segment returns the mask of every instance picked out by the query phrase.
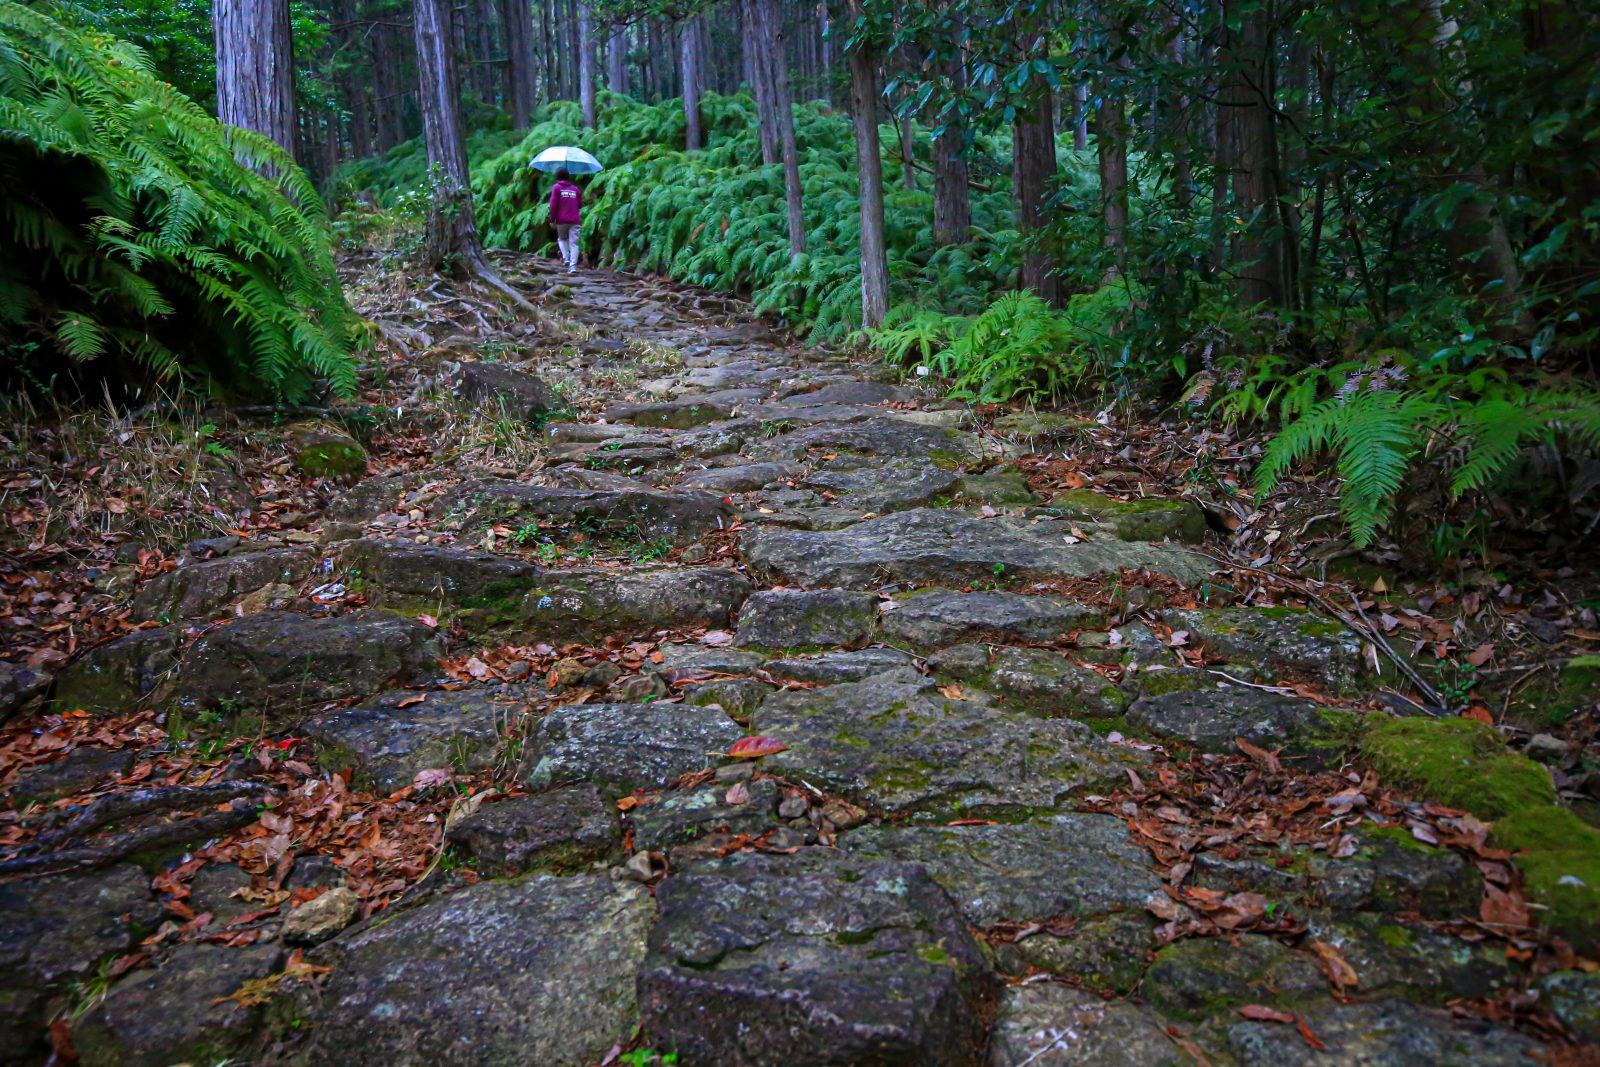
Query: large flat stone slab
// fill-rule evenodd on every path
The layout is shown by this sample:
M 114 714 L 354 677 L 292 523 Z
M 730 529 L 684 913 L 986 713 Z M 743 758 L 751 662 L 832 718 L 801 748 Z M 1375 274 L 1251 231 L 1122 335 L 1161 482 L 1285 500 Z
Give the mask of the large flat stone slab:
M 1099 740 L 1083 724 L 1067 719 L 1042 719 L 943 697 L 930 680 L 900 668 L 851 684 L 773 694 L 754 714 L 754 731 L 788 744 L 789 750 L 765 758 L 766 769 L 795 775 L 845 795 L 871 809 L 887 813 L 947 815 L 1057 808 L 1077 792 L 1107 789 L 1126 780 L 1125 769 L 1141 762 L 1130 752 Z
M 829 585 L 862 589 L 897 581 L 952 583 L 1115 574 L 1124 570 L 1147 571 L 1188 583 L 1200 582 L 1215 568 L 1205 556 L 1177 547 L 1117 541 L 1067 541 L 1068 527 L 1055 521 L 1026 522 L 1002 517 L 983 519 L 945 510 L 916 509 L 855 524 L 842 530 L 823 532 L 763 528 L 745 536 L 741 549 L 747 563 L 756 573 L 809 586 Z
M 638 1020 L 635 980 L 654 910 L 644 888 L 600 875 L 533 876 L 514 882 L 484 882 L 392 917 L 383 915 L 318 949 L 313 958 L 334 968 L 309 1019 L 308 1061 L 362 1067 L 401 1066 L 471 1067 L 483 1064 L 538 1064 L 553 1067 L 586 1067 L 599 1061 L 614 1043 L 627 1041 Z
M 867 512 L 879 513 L 926 505 L 940 497 L 951 495 L 960 479 L 957 474 L 920 461 L 901 459 L 863 459 L 855 457 L 841 457 L 821 462 L 815 470 L 797 481 L 800 485 L 833 495 L 841 506 Z
M 1199 1067 L 1201 1062 L 1181 1049 L 1167 1033 L 1165 1021 L 1150 1011 L 1127 1002 L 1107 1000 L 1088 992 L 1060 983 L 1040 983 L 1007 989 L 991 1038 L 987 1067 Z
M 728 526 L 734 513 L 714 495 L 683 492 L 583 490 L 531 485 L 499 479 L 474 479 L 454 489 L 432 507 L 432 513 L 458 523 L 466 534 L 498 524 L 518 528 L 530 522 L 575 527 L 594 535 L 645 542 L 660 538 L 679 545 L 693 540 L 706 531 Z
M 976 438 L 938 427 L 925 426 L 881 415 L 869 408 L 847 408 L 836 415 L 831 406 L 794 407 L 785 405 L 772 405 L 771 419 L 801 421 L 827 416 L 852 418 L 856 421 L 821 421 L 751 446 L 750 452 L 757 460 L 804 459 L 811 455 L 850 453 L 860 455 L 907 458 L 953 470 L 978 457 L 983 449 Z
M 1454 1020 L 1448 1013 L 1391 999 L 1372 1003 L 1334 1004 L 1303 1013 L 1304 1022 L 1327 1048 L 1314 1051 L 1293 1026 L 1244 1020 L 1232 1024 L 1226 1035 L 1226 1049 L 1241 1067 L 1313 1067 L 1333 1063 L 1365 1067 L 1399 1067 L 1445 1065 L 1480 1067 L 1527 1067 L 1540 1044 L 1510 1029 L 1479 1022 Z
M 1151 895 L 1160 892 L 1161 880 L 1151 868 L 1149 853 L 1130 842 L 1126 822 L 1113 816 L 1070 813 L 1014 824 L 979 826 L 868 827 L 846 834 L 839 843 L 850 854 L 920 862 L 950 894 L 969 921 L 983 927 L 1006 921 L 1041 922 L 1057 919 L 1080 919 L 1120 911 L 1140 912 Z
M 1353 689 L 1368 677 L 1359 637 L 1335 620 L 1309 611 L 1290 608 L 1242 608 L 1170 610 L 1161 617 L 1173 630 L 1187 632 L 1189 648 L 1200 648 L 1261 680 L 1291 679 L 1308 681 L 1340 691 Z
M 371 538 L 355 541 L 341 548 L 335 560 L 345 583 L 360 590 L 371 606 L 399 612 L 440 612 L 469 599 L 490 596 L 506 584 L 529 580 L 540 571 L 532 565 L 510 556 Z
M 418 772 L 428 769 L 478 770 L 492 765 L 508 727 L 518 722 L 527 706 L 520 691 L 472 690 L 419 692 L 401 691 L 385 694 L 367 703 L 312 720 L 305 725 L 306 734 L 318 745 L 324 766 L 354 767 L 360 778 L 388 792 L 411 784 Z
M 951 645 L 986 640 L 997 642 L 1048 642 L 1080 628 L 1091 627 L 1103 622 L 1103 613 L 1097 609 L 1062 597 L 1046 595 L 1035 596 L 1006 592 L 963 592 L 946 589 L 929 589 L 895 600 L 892 611 L 884 611 L 881 628 L 884 638 L 920 651 L 931 651 Z
M 674 1049 L 688 1064 L 875 1064 L 891 1067 L 968 1067 L 976 1062 L 984 1039 L 984 1018 L 997 996 L 997 983 L 948 898 L 918 864 L 866 861 L 818 850 L 791 856 L 750 855 L 705 863 L 666 880 L 656 892 L 661 914 L 650 935 L 650 953 L 638 980 L 645 1040 L 658 1049 Z
M 621 832 L 616 812 L 593 785 L 579 784 L 538 794 L 518 796 L 486 804 L 449 828 L 446 839 L 476 859 L 480 872 L 495 877 L 512 877 L 531 870 L 561 871 L 581 868 L 612 857 L 621 847 Z
M 558 707 L 536 723 L 529 738 L 527 784 L 535 789 L 580 782 L 592 783 L 610 796 L 667 785 L 680 776 L 716 763 L 714 752 L 725 752 L 745 732 L 719 708 L 670 703 L 572 705 Z
M 757 592 L 746 601 L 741 611 L 735 639 L 737 644 L 769 648 L 793 648 L 850 645 L 866 641 L 878 618 L 878 599 L 874 594 L 844 590 L 783 590 Z
M 309 550 L 290 547 L 232 554 L 215 559 L 192 563 L 159 575 L 143 588 L 134 599 L 133 611 L 135 619 L 165 622 L 210 618 L 244 596 L 274 584 L 296 583 L 310 574 L 315 556 Z
M 462 600 L 454 620 L 470 632 L 515 634 L 524 641 L 598 640 L 611 636 L 649 635 L 664 629 L 727 628 L 753 587 L 747 578 L 735 570 L 709 567 L 642 567 L 634 568 L 581 568 L 543 571 L 504 582 L 482 595 Z

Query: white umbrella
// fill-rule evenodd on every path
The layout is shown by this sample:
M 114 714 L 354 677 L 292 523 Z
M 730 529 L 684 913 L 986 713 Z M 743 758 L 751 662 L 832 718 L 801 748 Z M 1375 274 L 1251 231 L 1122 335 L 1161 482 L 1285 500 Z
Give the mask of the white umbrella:
M 583 149 L 570 146 L 553 146 L 542 151 L 531 161 L 530 166 L 541 171 L 552 172 L 564 168 L 573 173 L 595 173 L 604 169 L 595 157 Z

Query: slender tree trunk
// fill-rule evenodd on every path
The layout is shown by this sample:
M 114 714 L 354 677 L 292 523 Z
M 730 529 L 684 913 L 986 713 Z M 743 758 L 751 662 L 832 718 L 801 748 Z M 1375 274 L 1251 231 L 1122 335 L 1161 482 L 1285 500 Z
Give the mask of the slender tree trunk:
M 1089 88 L 1086 80 L 1079 79 L 1074 86 L 1074 108 L 1073 139 L 1074 151 L 1080 153 L 1087 149 L 1088 135 Z
M 897 128 L 902 175 L 902 183 L 907 190 L 915 191 L 917 187 L 915 166 L 914 137 L 913 119 L 908 115 L 900 115 L 897 120 Z
M 579 9 L 579 92 L 583 123 L 588 128 L 593 129 L 596 124 L 596 87 L 595 83 L 596 47 L 592 12 L 589 3 L 581 3 Z
M 971 240 L 971 214 L 968 165 L 965 154 L 965 130 L 953 111 L 944 124 L 943 134 L 934 140 L 934 240 L 941 245 L 965 244 Z M 950 62 L 948 70 L 954 92 L 963 92 L 967 85 L 964 63 L 958 54 Z
M 610 91 L 624 95 L 628 93 L 626 59 L 626 38 L 625 27 L 615 23 L 611 28 L 607 45 L 607 87 Z
M 486 267 L 476 225 L 459 114 L 449 0 L 414 0 L 415 35 L 418 58 L 419 91 L 431 185 L 431 198 L 424 252 L 425 264 L 435 269 L 453 257 L 471 273 Z
M 770 64 L 768 71 L 774 114 L 782 148 L 789 243 L 792 257 L 803 254 L 806 249 L 806 235 L 804 227 L 802 189 L 798 166 L 799 161 L 787 60 L 787 32 L 782 9 L 774 0 L 754 0 L 763 39 L 767 46 L 765 52 Z
M 295 151 L 294 63 L 288 0 L 215 0 L 212 7 L 216 68 L 218 116 L 221 122 L 265 135 L 293 155 Z
M 1102 88 L 1101 102 L 1097 117 L 1096 144 L 1101 193 L 1104 231 L 1103 244 L 1112 257 L 1108 277 L 1120 276 L 1126 265 L 1126 235 L 1129 205 L 1127 184 L 1129 127 L 1126 118 L 1125 82 L 1108 78 Z
M 1270 45 L 1265 10 L 1251 6 L 1237 19 L 1238 32 L 1227 31 L 1222 52 L 1227 80 L 1220 100 L 1230 131 L 1229 167 L 1235 209 L 1249 221 L 1235 256 L 1242 299 L 1247 306 L 1262 304 L 1274 309 L 1286 307 L 1285 256 L 1275 177 L 1277 173 L 1268 49 Z
M 863 327 L 869 329 L 881 326 L 888 311 L 888 278 L 884 220 L 882 163 L 877 117 L 879 89 L 876 54 L 870 49 L 861 46 L 850 53 L 852 108 L 857 147 L 861 225 L 860 245 L 862 288 Z M 852 19 L 859 19 L 863 13 L 863 0 L 849 0 Z
M 780 139 L 773 71 L 776 59 L 768 21 L 763 15 L 764 0 L 742 0 L 746 62 L 757 107 L 758 119 L 758 131 L 763 165 L 770 165 L 778 161 L 780 156 Z
M 1043 89 L 1035 98 L 1019 108 L 1013 124 L 1014 178 L 1014 193 L 1018 208 L 1020 228 L 1025 244 L 1022 260 L 1022 286 L 1033 291 L 1053 306 L 1059 306 L 1062 296 L 1061 283 L 1050 258 L 1033 245 L 1046 219 L 1044 207 L 1050 183 L 1056 173 L 1053 101 L 1053 94 Z
M 530 122 L 535 102 L 536 90 L 534 65 L 532 6 L 530 0 L 502 0 L 501 13 L 507 61 L 509 95 L 513 120 L 518 128 L 526 127 Z
M 827 102 L 830 98 L 833 70 L 833 53 L 829 7 L 828 0 L 821 0 L 817 5 L 818 17 L 820 25 L 821 81 L 822 87 L 818 98 Z
M 700 103 L 701 81 L 700 54 L 700 42 L 703 31 L 701 16 L 695 15 L 683 21 L 680 42 L 680 66 L 683 89 L 682 96 L 686 130 L 686 150 L 693 151 L 701 149 L 704 145 L 701 126 Z

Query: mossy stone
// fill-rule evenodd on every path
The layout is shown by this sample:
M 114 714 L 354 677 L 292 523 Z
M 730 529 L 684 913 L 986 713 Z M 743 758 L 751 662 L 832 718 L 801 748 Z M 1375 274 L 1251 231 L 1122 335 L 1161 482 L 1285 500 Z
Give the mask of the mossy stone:
M 338 477 L 366 470 L 367 454 L 359 442 L 345 432 L 325 423 L 304 423 L 289 428 L 292 462 L 295 468 L 315 477 Z
M 1180 498 L 1150 498 L 1127 501 L 1120 501 L 1090 490 L 1067 490 L 1052 498 L 1048 507 L 1066 517 L 1109 525 L 1121 540 L 1148 541 L 1167 539 L 1196 543 L 1203 538 L 1206 528 L 1204 516 L 1194 502 Z
M 1390 783 L 1411 789 L 1436 802 L 1462 808 L 1489 819 L 1500 819 L 1520 812 L 1552 809 L 1557 797 L 1547 769 L 1529 759 L 1508 752 L 1493 729 L 1472 719 L 1381 719 L 1374 716 L 1363 733 L 1360 749 L 1368 764 Z
M 1600 834 L 1567 808 L 1553 807 L 1521 811 L 1495 823 L 1491 838 L 1494 845 L 1514 851 L 1513 861 L 1523 873 L 1525 889 L 1532 901 L 1544 907 L 1551 926 L 1566 937 L 1586 940 L 1600 933 Z
M 1032 505 L 1039 503 L 1039 498 L 1029 486 L 1025 477 L 1020 471 L 1002 470 L 988 473 L 964 476 L 956 485 L 956 495 L 965 502 L 995 505 Z

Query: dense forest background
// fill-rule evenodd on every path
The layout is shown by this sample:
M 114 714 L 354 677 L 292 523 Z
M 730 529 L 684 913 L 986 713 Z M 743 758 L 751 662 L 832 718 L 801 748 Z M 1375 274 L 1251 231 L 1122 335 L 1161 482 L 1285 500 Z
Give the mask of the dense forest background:
M 178 372 L 236 393 L 298 394 L 347 387 L 363 331 L 337 295 L 329 242 L 410 232 L 404 253 L 477 276 L 517 303 L 484 258 L 483 245 L 539 250 L 551 241 L 531 155 L 551 143 L 582 144 L 603 160 L 583 238 L 592 257 L 754 297 L 761 309 L 822 341 L 870 343 L 892 361 L 929 368 L 974 402 L 1178 403 L 1227 427 L 1274 430 L 1259 476 L 1267 489 L 1306 456 L 1333 451 L 1346 516 L 1361 544 L 1394 518 L 1397 497 L 1432 517 L 1466 502 L 1452 537 L 1494 524 L 1493 491 L 1530 470 L 1542 475 L 1540 506 L 1591 533 L 1600 407 L 1593 384 L 1600 285 L 1600 21 L 1581 2 L 1412 0 L 1157 2 L 728 2 L 251 0 L 16 5 L 6 0 L 0 56 L 8 266 L 0 269 L 0 326 L 9 366 L 35 379 L 62 354 L 112 380 Z M 131 123 L 112 98 L 153 108 Z

